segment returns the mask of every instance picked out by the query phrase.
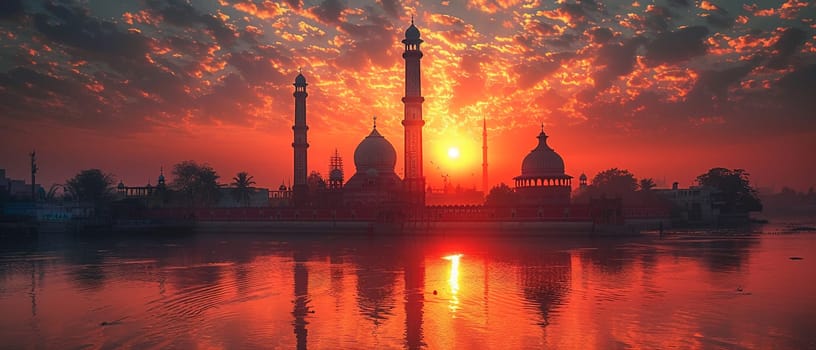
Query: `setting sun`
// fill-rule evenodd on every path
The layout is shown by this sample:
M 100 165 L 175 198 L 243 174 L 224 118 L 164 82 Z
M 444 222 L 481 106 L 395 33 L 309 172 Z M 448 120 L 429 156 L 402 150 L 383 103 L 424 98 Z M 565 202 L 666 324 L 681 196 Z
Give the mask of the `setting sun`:
M 447 153 L 449 158 L 454 159 L 455 159 L 459 158 L 460 154 L 460 152 L 458 148 L 456 147 L 452 147 L 450 148 L 449 148 Z

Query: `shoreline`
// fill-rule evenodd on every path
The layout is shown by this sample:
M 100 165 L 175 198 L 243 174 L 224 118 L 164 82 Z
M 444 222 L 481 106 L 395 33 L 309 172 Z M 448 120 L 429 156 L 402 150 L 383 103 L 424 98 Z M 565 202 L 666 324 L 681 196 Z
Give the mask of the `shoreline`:
M 394 222 L 385 223 L 361 220 L 357 221 L 202 221 L 194 222 L 193 231 L 199 233 L 293 233 L 316 234 L 369 234 L 386 236 L 401 235 L 431 236 L 438 235 L 455 235 L 462 234 L 482 236 L 602 236 L 635 236 L 641 234 L 641 225 L 615 225 L 595 224 L 590 221 L 431 221 L 410 221 L 402 223 Z

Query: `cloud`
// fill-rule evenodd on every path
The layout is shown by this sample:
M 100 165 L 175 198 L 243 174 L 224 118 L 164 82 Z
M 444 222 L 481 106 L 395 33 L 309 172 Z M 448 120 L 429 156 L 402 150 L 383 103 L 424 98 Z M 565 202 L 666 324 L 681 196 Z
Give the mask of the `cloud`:
M 685 61 L 697 56 L 703 55 L 708 51 L 704 39 L 709 34 L 709 30 L 703 26 L 692 26 L 683 28 L 677 31 L 660 33 L 656 38 L 646 45 L 646 58 L 651 64 L 670 63 L 677 63 Z
M 371 64 L 383 67 L 391 66 L 397 63 L 394 58 L 396 57 L 394 47 L 395 43 L 399 42 L 394 32 L 394 28 L 390 21 L 382 17 L 373 16 L 368 18 L 368 22 L 359 24 L 345 22 L 340 24 L 339 27 L 342 32 L 348 35 L 351 40 L 346 44 L 341 47 L 342 51 L 341 55 L 335 61 L 346 68 L 359 70 L 363 69 L 366 65 Z
M 23 4 L 21 0 L 5 0 L 0 3 L 0 20 L 11 20 L 21 18 L 25 13 Z
M 737 18 L 731 17 L 730 16 L 717 13 L 710 13 L 702 15 L 708 24 L 714 27 L 721 28 L 728 28 L 732 27 L 735 23 Z
M 284 5 L 280 3 L 267 0 L 263 1 L 259 4 L 257 4 L 253 1 L 249 0 L 241 0 L 239 1 L 233 1 L 233 8 L 261 19 L 268 19 L 275 18 L 282 15 L 287 11 Z
M 274 81 L 282 81 L 286 80 L 282 73 L 277 70 L 276 66 L 291 67 L 294 65 L 291 59 L 276 48 L 271 46 L 258 46 L 250 50 L 239 52 L 233 52 L 228 59 L 229 64 L 237 69 L 245 80 L 253 84 L 260 85 L 265 82 Z
M 798 68 L 780 78 L 776 86 L 782 91 L 781 95 L 788 104 L 797 110 L 796 116 L 807 119 L 812 124 L 816 123 L 812 116 L 812 111 L 816 109 L 816 99 L 812 98 L 816 95 L 816 63 L 812 63 Z
M 327 24 L 339 24 L 341 21 L 342 12 L 346 9 L 346 5 L 339 0 L 323 0 L 320 4 L 310 8 L 307 10 L 321 22 Z
M 399 0 L 376 0 L 382 6 L 384 13 L 392 18 L 398 19 L 400 16 L 401 4 Z
M 560 67 L 560 62 L 543 58 L 536 58 L 526 62 L 516 65 L 513 70 L 518 76 L 518 81 L 517 86 L 521 89 L 527 89 L 533 86 L 548 76 Z
M 648 5 L 646 10 L 647 16 L 646 15 L 645 25 L 649 28 L 653 29 L 660 32 L 668 30 L 669 24 L 672 17 L 671 12 L 668 7 L 652 5 Z
M 467 8 L 475 8 L 480 11 L 488 14 L 492 14 L 496 13 L 501 10 L 507 9 L 516 5 L 522 1 L 520 0 L 467 0 Z
M 233 45 L 238 35 L 233 29 L 227 26 L 217 17 L 210 14 L 204 14 L 199 12 L 189 3 L 178 0 L 146 0 L 146 5 L 153 11 L 164 19 L 167 23 L 184 28 L 191 27 L 197 24 L 203 25 L 204 27 L 215 39 L 222 46 L 229 47 Z
M 750 72 L 754 69 L 755 65 L 750 62 L 737 65 L 721 70 L 708 70 L 701 73 L 697 81 L 692 89 L 689 93 L 687 99 L 690 103 L 689 106 L 696 106 L 698 111 L 703 108 L 709 108 L 713 100 L 721 103 L 727 100 L 728 96 L 728 88 L 734 86 Z
M 637 49 L 643 44 L 644 39 L 640 37 L 636 37 L 627 40 L 623 43 L 607 43 L 599 50 L 595 60 L 595 64 L 601 67 L 593 76 L 596 91 L 601 91 L 607 88 L 612 81 L 618 77 L 628 74 L 633 70 L 636 59 L 636 55 Z
M 112 22 L 101 21 L 89 16 L 83 8 L 58 4 L 49 2 L 43 5 L 49 14 L 39 13 L 34 16 L 35 28 L 50 40 L 81 50 L 86 54 L 97 56 L 111 60 L 123 58 L 143 57 L 148 50 L 149 39 L 137 33 L 126 31 L 122 31 Z
M 808 39 L 808 34 L 804 31 L 796 27 L 792 27 L 784 30 L 772 47 L 772 56 L 769 60 L 766 66 L 775 69 L 781 69 L 786 68 L 790 57 L 795 54 L 798 50 Z
M 609 28 L 596 27 L 588 31 L 589 36 L 590 35 L 592 42 L 596 43 L 601 44 L 608 42 L 609 40 L 613 38 L 614 34 Z

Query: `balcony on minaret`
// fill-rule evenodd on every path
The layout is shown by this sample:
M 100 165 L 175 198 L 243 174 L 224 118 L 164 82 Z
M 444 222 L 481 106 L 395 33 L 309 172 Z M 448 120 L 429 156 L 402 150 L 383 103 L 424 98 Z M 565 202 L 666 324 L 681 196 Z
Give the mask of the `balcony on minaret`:
M 296 97 L 298 93 L 306 93 L 306 87 L 307 85 L 305 77 L 301 74 L 303 73 L 299 73 L 295 80 L 294 84 L 295 88 L 295 95 Z
M 406 30 L 405 35 L 405 39 L 401 41 L 405 46 L 405 52 L 403 55 L 404 58 L 408 58 L 410 56 L 418 56 L 418 58 L 422 58 L 422 53 L 420 50 L 420 44 L 424 42 L 420 38 L 420 33 L 417 27 L 414 26 L 412 18 L 411 26 Z

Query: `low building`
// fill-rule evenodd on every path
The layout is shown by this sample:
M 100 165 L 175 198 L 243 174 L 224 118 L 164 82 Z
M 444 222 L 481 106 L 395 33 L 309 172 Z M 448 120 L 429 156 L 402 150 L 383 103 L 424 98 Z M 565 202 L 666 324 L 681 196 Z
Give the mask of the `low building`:
M 679 188 L 678 183 L 674 183 L 671 189 L 652 189 L 653 192 L 662 197 L 669 200 L 673 204 L 672 213 L 672 221 L 678 224 L 711 224 L 716 223 L 720 215 L 716 200 L 716 190 L 711 188 L 699 186 L 694 186 L 687 188 Z
M 241 190 L 233 187 L 223 187 L 219 189 L 220 195 L 215 207 L 220 208 L 236 208 L 249 207 L 253 208 L 266 207 L 270 207 L 270 191 L 265 188 L 257 188 L 253 187 L 247 188 L 243 195 Z

